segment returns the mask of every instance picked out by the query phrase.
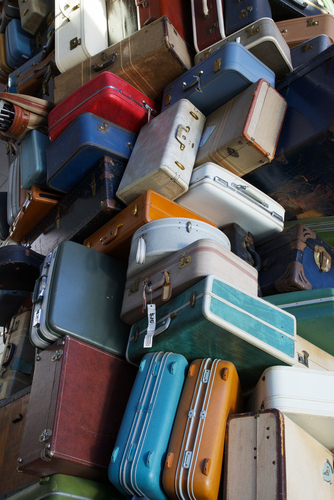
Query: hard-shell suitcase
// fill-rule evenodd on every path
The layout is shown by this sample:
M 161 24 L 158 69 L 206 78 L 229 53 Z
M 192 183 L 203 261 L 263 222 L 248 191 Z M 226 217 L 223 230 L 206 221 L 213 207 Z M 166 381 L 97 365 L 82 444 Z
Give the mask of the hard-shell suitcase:
M 12 317 L 6 337 L 5 348 L 0 361 L 0 400 L 7 398 L 27 387 L 31 385 L 34 363 L 35 353 L 35 349 L 29 341 L 29 333 L 31 310 L 26 310 Z
M 22 28 L 29 33 L 35 36 L 45 21 L 48 15 L 54 7 L 54 0 L 19 0 L 19 7 L 21 23 Z
M 69 71 L 56 77 L 54 81 L 54 101 L 56 105 L 84 84 L 96 76 L 97 72 L 107 70 L 117 75 L 155 101 L 160 102 L 165 86 L 192 66 L 192 54 L 184 41 L 167 18 L 164 16 L 160 19 L 155 21 L 144 29 L 137 32 L 73 68 Z
M 322 34 L 326 34 L 330 39 L 333 44 L 334 40 L 334 15 L 330 14 L 319 14 L 321 15 L 311 16 L 293 19 L 288 19 L 277 23 L 277 26 L 285 39 L 289 47 L 292 48 L 301 43 L 303 43 L 316 36 Z
M 138 30 L 138 23 L 136 3 L 131 0 L 106 0 L 107 14 L 108 38 L 108 46 L 110 46 L 120 42 Z
M 30 334 L 31 340 L 34 345 L 41 349 L 45 348 L 60 337 L 68 335 L 85 342 L 93 346 L 118 356 L 124 356 L 129 328 L 119 318 L 125 282 L 125 265 L 111 257 L 102 254 L 77 243 L 69 241 L 64 241 L 57 246 L 55 250 L 46 257 L 34 290 L 32 318 Z
M 235 223 L 230 223 L 220 228 L 228 238 L 230 242 L 231 246 L 231 251 L 235 254 L 240 258 L 252 266 L 258 271 L 261 267 L 261 261 L 260 257 L 256 251 L 254 243 L 254 238 L 251 232 L 244 230 L 239 224 Z
M 301 65 L 306 63 L 313 58 L 325 50 L 333 43 L 331 39 L 325 34 L 320 34 L 308 40 L 304 43 L 297 45 L 291 49 L 291 58 L 294 69 Z
M 270 409 L 262 411 L 229 416 L 227 423 L 227 428 L 223 477 L 223 500 L 239 500 L 243 498 L 250 500 L 258 500 L 262 499 L 273 500 L 279 498 L 290 500 L 302 498 L 313 498 L 317 496 L 324 500 L 330 500 L 333 496 L 333 454 L 289 418 L 276 409 Z M 242 464 L 242 474 L 240 474 L 240 464 Z M 297 480 L 302 477 L 302 481 Z
M 128 258 L 130 250 L 131 239 L 135 231 L 145 224 L 154 220 L 178 216 L 201 220 L 215 226 L 215 224 L 208 220 L 189 210 L 182 207 L 171 200 L 152 190 L 148 190 L 120 212 L 113 217 L 97 231 L 89 236 L 84 242 L 84 245 L 128 263 Z
M 238 41 L 269 68 L 275 73 L 277 79 L 281 78 L 292 71 L 292 64 L 291 60 L 290 49 L 287 44 L 272 18 L 262 18 L 227 37 L 196 54 L 194 61 L 197 64 L 223 45 L 231 41 Z
M 59 72 L 55 65 L 55 53 L 53 50 L 49 55 L 45 57 L 38 63 L 28 69 L 17 77 L 16 84 L 17 92 L 23 94 L 34 95 L 43 99 L 48 100 L 42 95 L 46 93 L 46 87 L 50 77 L 59 74 Z
M 334 372 L 330 371 L 306 369 L 297 367 L 273 366 L 264 371 L 250 398 L 248 404 L 250 411 L 257 411 L 261 409 L 276 408 L 286 415 L 328 449 L 334 451 L 334 403 L 332 395 Z
M 19 19 L 14 19 L 9 22 L 5 32 L 6 54 L 7 61 L 10 66 L 14 68 L 18 68 L 34 55 L 31 50 L 30 40 L 33 37 L 21 28 L 21 23 Z
M 45 56 L 45 52 L 41 51 L 40 52 L 25 62 L 18 68 L 14 70 L 9 74 L 8 79 L 8 86 L 11 90 L 12 92 L 15 88 L 16 90 L 17 79 L 23 74 L 27 71 L 33 68 L 43 60 Z
M 16 1 L 5 0 L 3 3 L 1 10 L 0 19 L 0 34 L 5 33 L 6 28 L 11 20 L 14 19 L 20 19 L 20 12 L 18 2 Z
M 196 211 L 216 223 L 219 227 L 233 222 L 237 223 L 246 230 L 251 232 L 256 242 L 282 231 L 284 223 L 284 210 L 282 206 L 249 183 L 227 170 L 213 163 L 206 163 L 194 169 L 191 179 L 188 192 L 178 199 L 177 203 L 191 210 Z
M 203 357 L 227 359 L 235 365 L 241 382 L 244 386 L 250 385 L 257 381 L 265 367 L 281 364 L 294 365 L 297 359 L 295 348 L 295 317 L 259 298 L 247 293 L 212 275 L 209 276 L 192 287 L 182 294 L 158 309 L 156 316 L 156 329 L 147 332 L 147 319 L 142 320 L 132 326 L 129 338 L 126 355 L 129 362 L 138 365 L 144 353 L 161 350 L 172 350 L 182 354 L 190 361 Z
M 230 252 L 230 243 L 226 235 L 217 228 L 206 222 L 194 219 L 175 217 L 171 217 L 149 222 L 138 229 L 133 235 L 131 242 L 127 273 L 127 280 L 139 272 L 141 273 L 149 267 L 177 251 L 183 249 L 193 242 L 203 238 L 211 239 L 226 248 Z
M 77 116 L 75 119 L 52 144 L 47 151 L 47 183 L 50 187 L 62 192 L 67 193 L 77 185 L 93 167 L 95 163 L 103 157 L 107 155 L 116 161 L 121 163 L 125 166 L 129 158 L 136 139 L 136 134 L 105 119 L 103 119 L 91 113 L 84 113 Z
M 196 241 L 169 256 L 130 278 L 126 281 L 121 312 L 121 319 L 128 324 L 132 325 L 147 315 L 146 307 L 143 309 L 143 296 L 149 304 L 155 303 L 156 308 L 163 307 L 166 302 L 184 292 L 196 283 L 210 274 L 216 273 L 221 278 L 251 294 L 257 296 L 258 285 L 257 278 L 257 271 L 231 252 L 227 248 L 211 239 L 205 238 Z
M 212 161 L 240 176 L 244 175 L 270 161 L 274 158 L 277 144 L 287 106 L 285 99 L 270 85 L 265 80 L 260 79 L 214 112 L 207 116 L 202 136 L 196 156 L 195 167 L 203 164 Z
M 0 326 L 5 327 L 11 319 L 13 315 L 15 315 L 20 307 L 27 298 L 31 296 L 31 292 L 23 290 L 0 290 Z
M 214 44 L 225 37 L 225 32 L 223 8 L 223 0 L 216 0 L 211 3 L 198 1 L 199 0 L 191 0 L 192 25 L 194 46 L 197 53 Z
M 299 0 L 269 0 L 271 7 L 272 12 L 272 16 L 275 22 L 285 20 L 289 20 L 293 18 L 298 18 L 308 16 L 327 15 L 329 11 L 325 7 L 325 2 L 319 2 L 316 0 L 307 0 L 303 1 Z
M 140 128 L 159 112 L 158 106 L 153 101 L 123 80 L 119 77 L 109 72 L 103 72 L 84 85 L 53 109 L 48 116 L 49 134 L 49 138 L 53 141 L 69 126 L 78 115 L 85 112 L 89 112 L 108 120 L 124 128 L 133 132 L 139 132 Z
M 126 204 L 131 203 L 150 188 L 173 200 L 188 190 L 189 183 L 200 139 L 206 118 L 188 99 L 182 99 L 142 127 L 116 194 L 119 199 Z
M 148 353 L 142 359 L 129 399 L 111 458 L 108 473 L 109 479 L 114 486 L 125 495 L 134 495 L 145 496 L 159 500 L 168 500 L 162 486 L 162 472 L 163 464 L 166 458 L 168 443 L 186 374 L 187 362 L 183 356 L 169 352 Z
M 302 221 L 307 227 L 313 231 L 320 237 L 325 241 L 334 247 L 334 216 L 320 217 L 316 216 L 309 218 L 303 218 Z M 296 224 L 296 220 L 285 221 L 285 227 L 290 227 Z
M 61 73 L 66 71 L 108 47 L 108 42 L 106 4 L 105 0 L 94 0 L 94 2 L 83 0 L 79 2 L 71 0 L 64 5 L 61 0 L 55 0 L 55 57 L 57 66 Z
M 196 498 L 207 499 L 218 499 L 223 457 L 226 422 L 229 415 L 242 412 L 242 396 L 241 387 L 237 372 L 233 364 L 228 361 L 207 358 L 196 360 L 190 365 L 176 415 L 168 447 L 168 451 L 163 472 L 163 483 L 165 491 L 171 500 Z
M 29 132 L 21 142 L 20 151 L 21 185 L 22 188 L 26 189 L 30 189 L 33 184 L 45 184 L 47 175 L 46 152 L 51 143 L 47 135 L 35 129 Z
M 18 462 L 18 469 L 30 474 L 38 474 L 42 477 L 60 473 L 86 478 L 106 481 L 108 465 L 130 392 L 137 372 L 123 360 L 88 344 L 66 336 L 39 354 L 39 359 L 36 363 L 25 427 Z
M 20 157 L 16 156 L 15 158 L 9 166 L 8 176 L 7 199 L 7 221 L 9 225 L 11 225 L 19 211 L 20 205 Z
M 242 45 L 236 42 L 228 42 L 211 54 L 205 59 L 166 86 L 164 90 L 162 105 L 162 111 L 169 106 L 184 98 L 189 100 L 206 116 L 213 112 L 255 82 L 262 78 L 274 87 L 275 85 L 275 74 Z
M 263 295 L 268 295 L 283 292 L 291 292 L 301 290 L 310 290 L 320 288 L 329 288 L 334 287 L 334 268 L 332 268 L 332 263 L 334 256 L 334 248 L 320 238 L 306 226 L 300 223 L 286 229 L 281 233 L 272 237 L 267 241 L 257 246 L 256 249 L 261 258 L 262 266 L 259 272 L 259 284 L 262 291 Z
M 309 368 L 315 370 L 319 370 L 334 371 L 334 356 L 316 346 L 302 337 L 298 335 L 296 337 L 296 346 L 298 362 L 294 365 L 297 367 L 304 367 Z M 297 321 L 297 332 L 298 330 L 298 319 Z
M 38 253 L 28 248 L 17 245 L 9 245 L 0 247 L 0 286 L 1 290 L 16 290 L 33 291 L 35 282 L 39 275 L 39 269 L 41 264 L 43 263 L 44 257 Z
M 8 237 L 9 233 L 9 225 L 7 219 L 7 197 L 8 195 L 6 191 L 2 191 L 4 192 L 0 192 L 0 240 L 4 240 Z
M 224 15 L 226 35 L 229 35 L 241 29 L 247 25 L 262 18 L 271 18 L 272 16 L 270 4 L 270 0 L 223 0 L 224 4 Z

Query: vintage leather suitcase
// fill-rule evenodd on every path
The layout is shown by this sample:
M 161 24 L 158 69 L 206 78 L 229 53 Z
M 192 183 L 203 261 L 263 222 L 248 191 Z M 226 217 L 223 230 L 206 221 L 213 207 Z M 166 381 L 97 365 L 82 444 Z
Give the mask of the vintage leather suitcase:
M 21 21 L 21 25 L 24 30 L 35 36 L 45 21 L 48 15 L 52 10 L 54 8 L 54 4 L 53 0 L 19 0 L 19 8 Z
M 107 14 L 108 38 L 108 46 L 114 45 L 128 37 L 138 30 L 138 23 L 136 3 L 131 0 L 106 0 Z
M 218 49 L 211 54 L 205 59 L 193 67 L 184 74 L 168 84 L 164 90 L 162 105 L 162 111 L 182 98 L 190 101 L 206 116 L 213 112 L 255 82 L 262 78 L 275 88 L 275 74 L 242 45 L 236 42 L 229 42 Z
M 43 263 L 44 257 L 38 253 L 28 248 L 18 245 L 8 245 L 0 247 L 0 286 L 1 290 L 16 290 L 33 291 L 35 282 L 39 275 L 39 266 Z
M 10 397 L 21 390 L 31 385 L 35 358 L 35 349 L 29 341 L 29 337 L 31 310 L 26 310 L 12 317 L 6 336 L 5 348 L 0 361 L 0 400 Z
M 45 57 L 38 63 L 23 73 L 23 72 L 17 77 L 16 84 L 17 93 L 32 95 L 47 100 L 43 95 L 45 93 L 45 87 L 51 75 L 55 76 L 59 74 L 59 72 L 55 65 L 55 53 L 53 50 L 49 55 Z
M 182 99 L 141 128 L 138 137 L 116 194 L 119 199 L 126 204 L 131 203 L 150 188 L 173 200 L 188 190 L 189 183 L 206 117 L 187 99 Z
M 222 245 L 211 239 L 204 238 L 196 241 L 176 252 L 146 269 L 137 273 L 126 281 L 121 312 L 121 319 L 126 323 L 131 325 L 147 316 L 147 306 L 143 307 L 143 297 L 147 304 L 155 304 L 156 308 L 163 307 L 166 302 L 184 292 L 193 285 L 207 276 L 214 273 L 223 279 L 256 297 L 258 292 L 257 271 Z
M 88 344 L 66 336 L 39 354 L 39 359 L 36 363 L 26 421 L 18 461 L 18 469 L 28 474 L 38 474 L 43 477 L 58 473 L 64 473 L 84 478 L 106 481 L 108 465 L 130 392 L 137 372 L 123 360 Z
M 182 354 L 190 361 L 203 357 L 227 359 L 235 365 L 241 382 L 244 387 L 251 385 L 258 380 L 262 372 L 261 367 L 277 365 L 294 365 L 297 359 L 295 348 L 296 320 L 293 316 L 261 299 L 245 292 L 210 274 L 209 276 L 159 308 L 156 315 L 156 328 L 147 332 L 147 318 L 134 324 L 131 329 L 126 354 L 128 361 L 138 366 L 144 353 L 162 350 L 170 350 Z
M 179 205 L 198 212 L 214 222 L 220 227 L 233 222 L 237 223 L 246 230 L 251 232 L 256 242 L 281 232 L 284 224 L 284 210 L 281 205 L 246 181 L 220 166 L 213 163 L 206 163 L 193 170 L 188 192 L 176 200 Z
M 334 372 L 330 371 L 306 369 L 297 367 L 274 366 L 265 370 L 254 390 L 248 403 L 250 411 L 257 411 L 261 409 L 276 408 L 300 426 L 324 446 L 332 451 L 334 450 L 334 404 L 331 392 L 333 384 Z
M 20 19 L 20 12 L 18 2 L 16 1 L 5 0 L 1 8 L 0 21 L 0 33 L 4 34 L 9 22 L 13 19 Z
M 90 58 L 66 72 L 56 77 L 54 81 L 54 101 L 56 105 L 84 84 L 94 78 L 98 72 L 106 70 L 115 74 L 155 101 L 160 103 L 165 86 L 192 66 L 192 52 L 167 18 L 164 16 L 149 25 L 116 44 L 112 45 L 95 56 Z
M 333 43 L 331 39 L 325 34 L 320 34 L 310 39 L 305 42 L 298 45 L 291 49 L 291 57 L 293 68 L 296 68 L 312 59 L 325 50 Z
M 216 0 L 211 3 L 198 1 L 199 0 L 191 0 L 192 27 L 193 31 L 193 41 L 196 52 L 199 52 L 216 43 L 226 37 L 225 30 L 223 8 L 223 0 Z
M 81 113 L 75 119 L 52 144 L 47 151 L 47 184 L 52 188 L 62 192 L 67 193 L 77 185 L 91 170 L 97 161 L 107 155 L 117 162 L 122 163 L 125 168 L 129 158 L 137 136 L 135 133 L 97 116 L 91 113 Z
M 0 290 L 0 326 L 4 327 L 8 325 L 13 315 L 15 315 L 23 303 L 27 299 L 31 296 L 31 292 L 23 290 Z
M 166 451 L 186 374 L 188 363 L 183 356 L 169 352 L 146 353 L 141 362 L 128 402 L 110 461 L 108 473 L 109 479 L 114 486 L 125 495 L 138 495 L 159 500 L 167 500 L 167 496 L 163 490 L 161 481 L 163 463 L 166 457 Z
M 119 319 L 125 282 L 125 276 L 126 266 L 121 262 L 74 242 L 64 241 L 57 246 L 55 250 L 46 257 L 34 290 L 33 300 L 32 323 L 30 333 L 30 337 L 33 344 L 41 350 L 61 337 L 67 335 L 83 341 L 95 347 L 119 356 L 124 356 L 129 327 Z
M 271 18 L 272 16 L 270 4 L 270 0 L 223 0 L 224 4 L 224 15 L 226 35 L 229 35 L 262 18 Z
M 214 499 L 218 498 L 223 457 L 226 422 L 229 415 L 241 412 L 243 407 L 241 386 L 237 372 L 233 364 L 228 361 L 207 358 L 194 360 L 189 367 L 187 377 L 182 392 L 167 451 L 163 473 L 163 486 L 170 500 L 197 498 Z
M 274 158 L 278 139 L 282 126 L 287 106 L 285 99 L 270 85 L 265 80 L 260 79 L 214 112 L 207 116 L 197 154 L 195 163 L 195 167 L 203 164 L 212 161 L 240 176 L 244 175 L 270 161 Z
M 31 50 L 30 39 L 31 41 L 32 36 L 22 29 L 20 19 L 12 19 L 9 23 L 5 31 L 5 45 L 6 55 L 7 61 L 10 66 L 14 68 L 18 68 L 34 55 Z
M 153 101 L 123 80 L 117 76 L 109 72 L 103 72 L 81 87 L 75 92 L 52 110 L 48 117 L 49 134 L 49 138 L 53 141 L 68 127 L 79 114 L 89 112 L 106 119 L 124 128 L 133 132 L 139 132 L 140 128 L 152 118 L 159 113 L 158 107 Z
M 304 367 L 309 368 L 315 370 L 319 370 L 334 371 L 334 356 L 316 346 L 302 337 L 298 335 L 296 337 L 297 348 L 296 346 L 298 360 L 295 366 L 298 367 Z M 298 319 L 297 321 L 297 331 L 298 329 Z
M 260 270 L 261 266 L 261 261 L 260 257 L 256 251 L 254 243 L 254 238 L 251 232 L 244 230 L 239 224 L 235 223 L 230 223 L 220 228 L 228 238 L 230 242 L 231 246 L 231 252 L 235 254 L 240 258 L 252 266 L 258 271 Z
M 333 496 L 333 454 L 318 442 L 287 416 L 274 408 L 254 413 L 247 413 L 230 416 L 227 422 L 227 428 L 223 477 L 223 500 L 240 500 L 247 491 L 247 500 L 257 500 L 262 499 L 273 500 L 279 498 L 290 500 L 301 498 L 312 498 L 319 495 L 323 500 L 330 500 Z M 303 477 L 303 481 L 299 482 L 297 477 Z M 242 474 L 240 474 L 240 464 L 242 464 Z
M 334 15 L 326 13 L 314 16 L 302 17 L 294 19 L 289 19 L 277 22 L 277 27 L 278 27 L 289 47 L 292 48 L 301 43 L 303 43 L 316 36 L 322 34 L 326 34 L 330 39 L 333 44 L 334 40 Z
M 22 141 L 20 147 L 20 160 L 21 182 L 21 187 L 25 189 L 30 189 L 33 184 L 45 184 L 47 175 L 46 152 L 47 148 L 51 145 L 51 143 L 47 135 L 37 130 L 31 130 Z
M 262 291 L 263 295 L 268 295 L 283 292 L 289 292 L 301 290 L 309 290 L 321 288 L 329 288 L 334 287 L 334 270 L 332 267 L 332 263 L 334 256 L 334 248 L 321 239 L 305 225 L 299 223 L 286 229 L 281 233 L 272 237 L 267 241 L 257 246 L 256 249 L 261 258 L 262 266 L 259 272 L 259 284 Z
M 269 0 L 271 7 L 272 12 L 272 16 L 275 22 L 285 20 L 289 20 L 293 18 L 298 18 L 307 16 L 328 15 L 328 10 L 325 6 L 325 2 L 319 2 L 316 0 L 307 0 L 303 1 L 299 0 Z
M 114 216 L 94 233 L 88 236 L 83 244 L 98 251 L 114 257 L 127 263 L 130 251 L 131 239 L 135 231 L 145 224 L 154 220 L 177 216 L 200 220 L 216 226 L 212 222 L 181 206 L 158 193 L 152 190 L 148 190 L 120 212 Z

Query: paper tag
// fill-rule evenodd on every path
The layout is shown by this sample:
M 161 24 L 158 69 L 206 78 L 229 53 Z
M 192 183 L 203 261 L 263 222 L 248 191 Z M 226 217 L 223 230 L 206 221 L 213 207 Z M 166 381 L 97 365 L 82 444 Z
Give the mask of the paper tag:
M 216 126 L 213 126 L 206 128 L 202 135 L 199 145 L 199 147 L 202 147 L 207 141 L 213 132 L 215 130 Z
M 154 304 L 147 304 L 147 309 L 148 321 L 147 332 L 144 338 L 144 348 L 148 348 L 152 347 L 153 343 L 153 337 L 155 332 L 156 326 L 156 305 Z

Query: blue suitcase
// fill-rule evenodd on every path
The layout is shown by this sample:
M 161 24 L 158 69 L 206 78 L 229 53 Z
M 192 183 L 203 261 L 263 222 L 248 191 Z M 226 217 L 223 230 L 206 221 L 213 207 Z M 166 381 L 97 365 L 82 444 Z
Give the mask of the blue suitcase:
M 213 53 L 169 84 L 164 90 L 162 106 L 162 111 L 182 98 L 186 98 L 190 101 L 206 116 L 214 111 L 240 93 L 253 83 L 263 78 L 275 88 L 275 76 L 274 72 L 261 62 L 241 44 L 236 42 L 229 42 L 213 52 Z
M 21 188 L 30 189 L 33 184 L 45 184 L 47 175 L 47 165 L 46 152 L 51 143 L 48 136 L 35 129 L 29 132 L 24 138 L 21 143 L 20 155 L 21 167 Z
M 27 60 L 31 59 L 33 55 L 30 42 L 33 37 L 21 28 L 21 24 L 19 19 L 13 19 L 8 25 L 5 32 L 5 44 L 6 56 L 8 65 L 14 68 L 18 68 L 24 64 Z
M 294 69 L 301 65 L 306 63 L 328 48 L 332 43 L 328 36 L 324 34 L 322 34 L 308 40 L 307 42 L 299 44 L 291 49 L 290 51 L 292 63 Z
M 78 116 L 51 145 L 47 151 L 47 183 L 51 188 L 66 193 L 70 191 L 92 168 L 97 161 L 104 156 L 109 156 L 124 164 L 125 168 L 136 139 L 137 134 L 115 124 L 90 113 L 83 113 Z
M 11 90 L 11 92 L 16 92 L 16 83 L 18 78 L 27 71 L 35 66 L 41 62 L 45 56 L 45 55 L 44 51 L 40 51 L 40 52 L 25 62 L 13 72 L 9 74 L 8 79 L 8 86 Z
M 227 36 L 262 18 L 266 17 L 271 18 L 272 16 L 269 0 L 224 0 L 224 14 L 225 32 Z
M 327 14 L 328 10 L 320 3 L 316 0 L 269 0 L 271 7 L 272 13 L 272 17 L 276 23 L 277 22 L 283 20 L 295 18 L 297 17 L 312 16 L 323 14 Z
M 162 472 L 167 453 L 167 448 L 178 404 L 185 379 L 188 364 L 185 358 L 181 355 L 168 352 L 147 353 L 142 359 L 139 368 L 128 402 L 110 461 L 108 473 L 111 483 L 126 496 L 133 495 L 144 496 L 156 500 L 167 500 L 167 496 L 162 487 Z

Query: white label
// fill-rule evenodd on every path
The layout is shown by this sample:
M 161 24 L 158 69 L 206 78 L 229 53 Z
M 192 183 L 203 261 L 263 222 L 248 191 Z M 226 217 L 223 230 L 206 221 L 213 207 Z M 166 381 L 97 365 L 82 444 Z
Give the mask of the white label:
M 147 304 L 147 311 L 148 321 L 147 332 L 144 339 L 144 348 L 148 348 L 152 347 L 153 343 L 153 337 L 155 332 L 156 326 L 156 305 L 154 304 Z
M 216 126 L 213 126 L 206 128 L 203 133 L 201 137 L 200 144 L 199 142 L 199 147 L 202 147 L 207 141 L 213 132 L 215 130 Z

